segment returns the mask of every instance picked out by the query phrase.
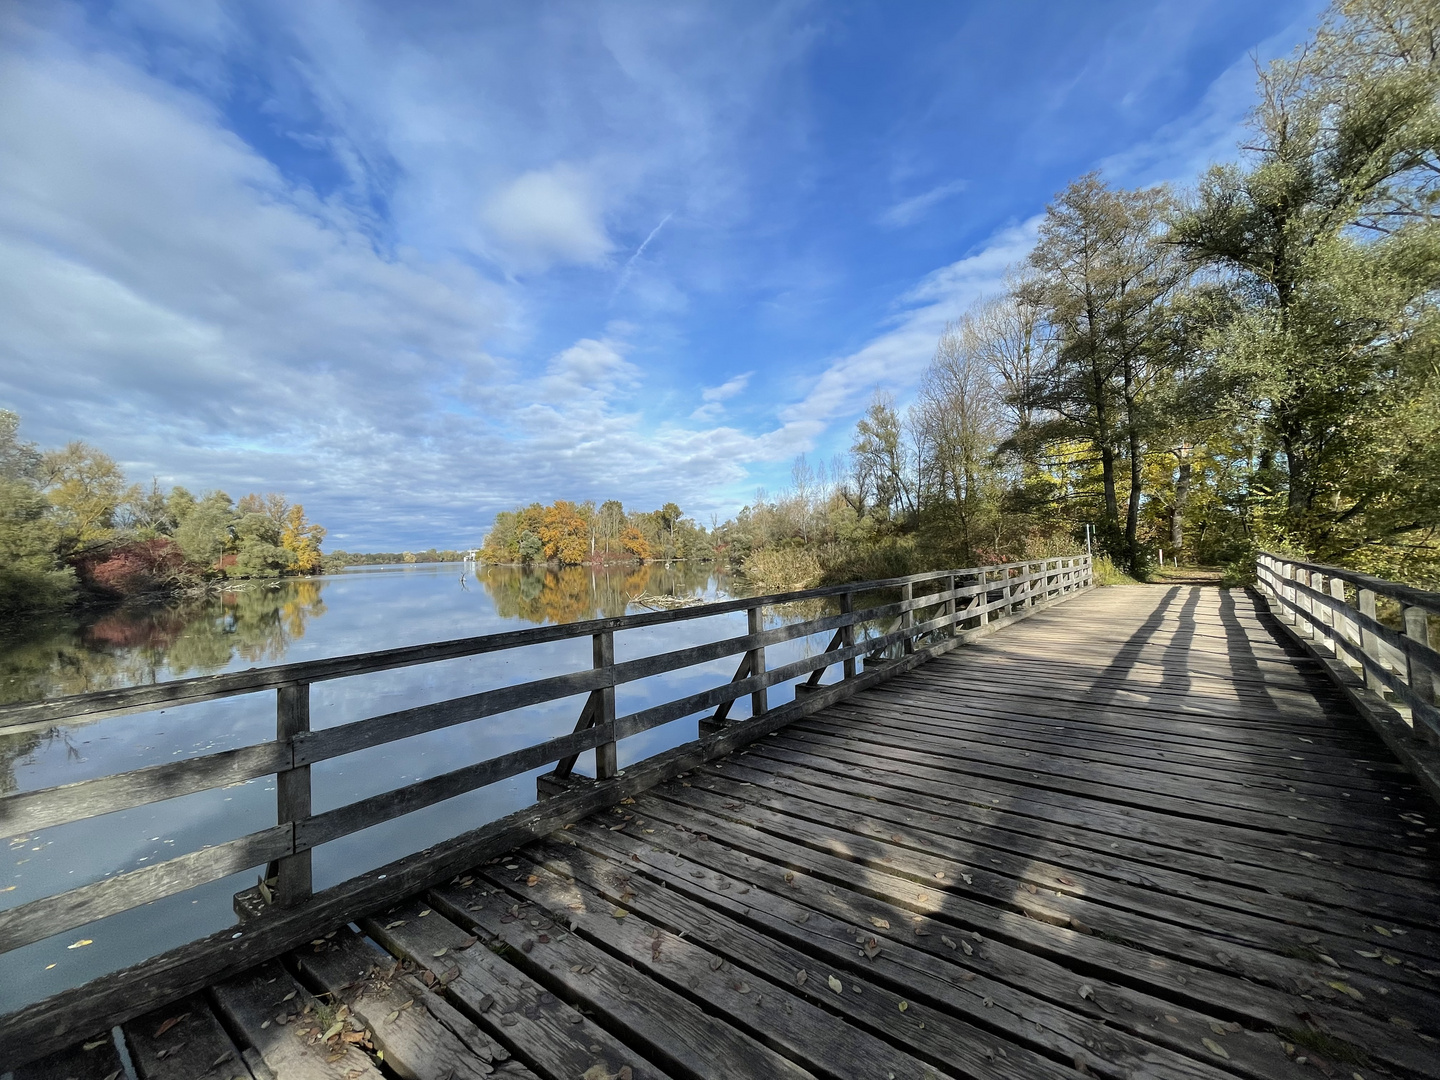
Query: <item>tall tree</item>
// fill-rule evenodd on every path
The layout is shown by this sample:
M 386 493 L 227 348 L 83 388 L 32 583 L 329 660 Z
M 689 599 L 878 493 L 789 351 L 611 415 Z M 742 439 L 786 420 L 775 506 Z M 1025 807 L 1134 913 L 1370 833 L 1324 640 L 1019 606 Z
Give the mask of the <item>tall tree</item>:
M 1084 437 L 1094 448 L 1100 461 L 1103 508 L 1100 533 L 1106 547 L 1133 568 L 1143 556 L 1136 537 L 1144 486 L 1143 458 L 1155 418 L 1147 399 L 1168 358 L 1156 329 L 1166 316 L 1166 305 L 1186 275 L 1172 245 L 1165 244 L 1162 230 L 1173 202 L 1164 188 L 1129 191 L 1111 189 L 1093 172 L 1072 183 L 1047 209 L 1037 245 L 1029 260 L 1034 275 L 1020 287 L 1020 299 L 1039 308 L 1054 338 L 1053 361 L 1034 386 L 1031 404 L 1052 416 L 1043 435 L 1050 438 Z M 1127 506 L 1122 525 L 1119 496 L 1121 466 L 1126 466 Z

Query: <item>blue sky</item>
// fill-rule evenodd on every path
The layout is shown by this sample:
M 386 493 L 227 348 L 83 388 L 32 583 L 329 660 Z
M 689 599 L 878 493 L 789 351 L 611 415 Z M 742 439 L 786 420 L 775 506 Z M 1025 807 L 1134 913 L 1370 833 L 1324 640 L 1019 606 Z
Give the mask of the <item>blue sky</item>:
M 1210 162 L 1231 158 L 1254 93 L 1254 61 L 1290 52 L 1321 9 L 1313 0 L 1236 0 L 932 3 L 536 3 L 145 0 L 108 4 L 0 2 L 0 405 L 21 412 L 25 437 L 48 446 L 83 437 L 118 457 L 134 480 L 287 493 L 331 529 L 330 548 L 394 550 L 475 543 L 497 511 L 530 500 L 617 498 L 644 510 L 671 499 L 706 523 L 785 483 L 797 453 L 821 461 L 846 448 L 855 419 L 876 387 L 907 401 L 943 327 L 1023 259 L 1045 203 L 1079 173 L 1098 168 L 1115 184 L 1188 183 Z

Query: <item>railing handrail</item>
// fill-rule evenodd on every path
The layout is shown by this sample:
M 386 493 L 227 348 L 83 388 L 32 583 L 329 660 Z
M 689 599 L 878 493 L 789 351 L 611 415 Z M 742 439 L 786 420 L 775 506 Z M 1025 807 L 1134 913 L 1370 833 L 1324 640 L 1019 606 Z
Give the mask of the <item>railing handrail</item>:
M 1414 734 L 1440 746 L 1440 711 L 1436 696 L 1440 691 L 1440 652 L 1430 644 L 1429 618 L 1440 615 L 1440 595 L 1353 571 L 1262 551 L 1257 554 L 1257 581 L 1284 620 L 1292 624 L 1298 635 L 1318 642 L 1364 680 L 1366 687 L 1383 698 L 1387 693 L 1410 712 Z M 1401 628 L 1397 630 L 1380 620 L 1376 601 L 1381 595 L 1399 603 Z M 1355 601 L 1351 603 L 1345 584 L 1355 586 Z
M 0 706 L 0 735 L 82 719 L 88 720 L 275 689 L 286 684 L 319 682 L 534 645 L 668 623 L 808 600 L 894 588 L 947 578 L 992 574 L 1045 563 L 1089 558 L 1079 554 L 941 571 L 722 601 L 685 608 L 580 621 L 345 655 L 84 693 L 43 700 Z
M 1341 567 L 1308 561 L 1289 556 L 1261 550 L 1258 554 L 1291 565 L 1339 579 L 1394 599 L 1407 606 L 1423 607 L 1440 617 L 1440 592 L 1429 591 Z

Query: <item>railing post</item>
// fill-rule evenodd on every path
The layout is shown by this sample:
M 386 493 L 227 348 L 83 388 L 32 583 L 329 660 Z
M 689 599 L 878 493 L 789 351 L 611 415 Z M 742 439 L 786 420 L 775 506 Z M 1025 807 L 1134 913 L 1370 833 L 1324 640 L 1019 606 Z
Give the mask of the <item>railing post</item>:
M 757 677 L 765 674 L 765 650 L 763 646 L 759 646 L 749 651 L 750 664 L 749 677 Z M 762 687 L 751 693 L 751 716 L 759 716 L 768 711 L 768 688 Z M 763 609 L 759 606 L 748 608 L 748 634 L 755 635 L 763 632 Z
M 1364 654 L 1377 665 L 1382 662 L 1381 640 L 1373 631 L 1362 625 L 1360 629 L 1361 648 Z M 1358 611 L 1373 620 L 1377 617 L 1376 592 L 1361 587 L 1358 591 Z M 1364 678 L 1367 686 L 1383 696 L 1386 685 L 1370 665 L 1364 665 Z
M 1412 695 L 1422 703 L 1432 705 L 1436 704 L 1437 673 L 1421 661 L 1417 661 L 1407 650 L 1407 679 Z M 1429 646 L 1428 611 L 1422 607 L 1405 606 L 1402 610 L 1403 634 L 1424 646 Z M 1418 722 L 1414 725 L 1417 733 L 1424 727 L 1431 742 L 1435 742 L 1440 733 L 1430 731 L 1429 726 Z
M 1296 606 L 1297 610 L 1313 615 L 1313 604 L 1311 598 L 1300 586 L 1309 588 L 1312 578 L 1310 571 L 1302 567 L 1297 567 L 1294 575 L 1297 583 L 1296 594 Z M 1297 617 L 1296 622 L 1296 628 L 1304 636 L 1312 639 L 1317 635 L 1310 620 Z
M 914 624 L 913 610 L 907 609 L 901 613 L 900 626 L 902 630 L 910 630 Z M 907 603 L 913 599 L 913 584 L 907 581 L 901 588 L 902 601 Z M 913 653 L 914 649 L 913 638 L 907 635 L 902 640 L 902 653 L 907 654 Z
M 946 621 L 946 630 L 947 636 L 954 637 L 956 630 L 956 603 L 953 595 L 956 584 L 956 576 L 952 574 L 946 578 L 946 591 L 951 594 L 949 598 L 945 603 L 943 610 Z
M 274 901 L 279 907 L 290 907 L 304 902 L 312 896 L 312 853 L 308 849 L 279 859 L 275 865 Z M 312 796 L 310 766 L 304 765 L 280 772 L 277 777 L 277 819 L 280 824 L 290 823 L 294 833 L 294 824 L 309 817 L 312 810 Z M 277 741 L 290 741 L 296 735 L 310 731 L 309 684 L 302 682 L 281 685 L 277 691 Z
M 853 647 L 855 643 L 855 627 L 853 623 L 841 628 L 841 645 L 845 648 Z M 840 598 L 840 614 L 848 615 L 853 613 L 853 594 L 845 591 Z M 857 673 L 856 659 L 852 656 L 843 661 L 843 678 L 848 679 L 854 678 Z
M 614 777 L 618 771 L 617 744 L 613 737 L 616 714 L 615 688 L 613 684 L 597 689 L 597 712 L 594 719 L 594 726 L 609 731 L 612 740 L 597 745 L 595 752 L 595 772 L 597 781 Z M 596 670 L 611 668 L 614 664 L 614 635 L 612 630 L 605 630 L 592 636 L 592 654 L 593 666 Z

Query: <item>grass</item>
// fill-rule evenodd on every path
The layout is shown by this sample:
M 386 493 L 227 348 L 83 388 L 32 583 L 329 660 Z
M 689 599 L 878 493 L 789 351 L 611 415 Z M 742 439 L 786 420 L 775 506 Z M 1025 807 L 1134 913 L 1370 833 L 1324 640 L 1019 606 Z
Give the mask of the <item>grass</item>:
M 1092 567 L 1092 574 L 1095 585 L 1100 587 L 1138 584 L 1137 580 L 1126 573 L 1118 567 L 1108 555 L 1094 557 Z

